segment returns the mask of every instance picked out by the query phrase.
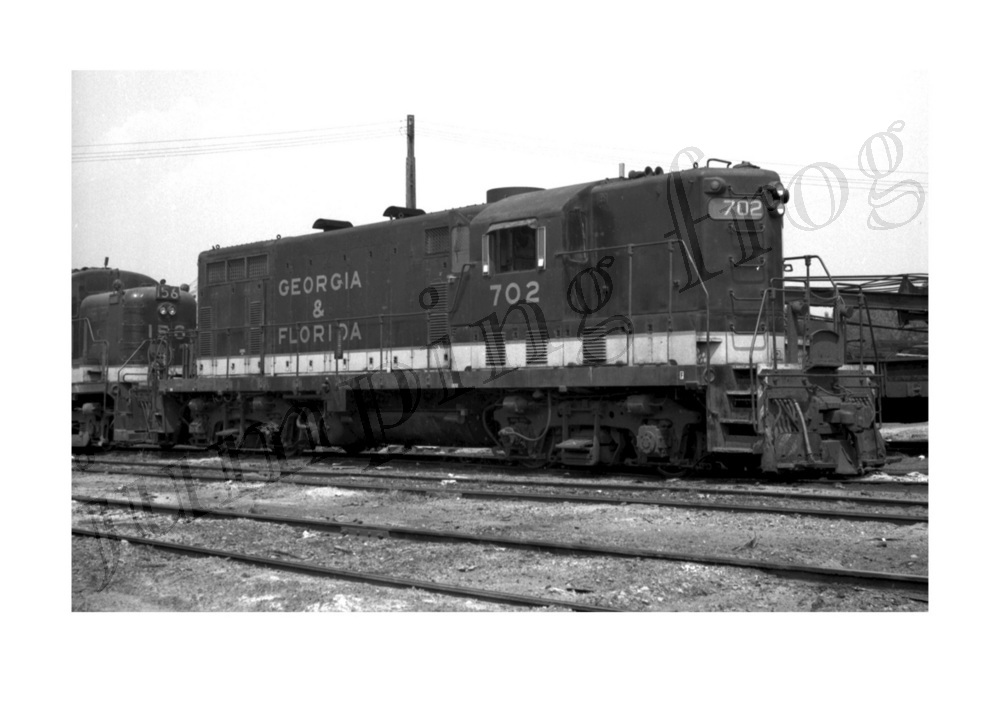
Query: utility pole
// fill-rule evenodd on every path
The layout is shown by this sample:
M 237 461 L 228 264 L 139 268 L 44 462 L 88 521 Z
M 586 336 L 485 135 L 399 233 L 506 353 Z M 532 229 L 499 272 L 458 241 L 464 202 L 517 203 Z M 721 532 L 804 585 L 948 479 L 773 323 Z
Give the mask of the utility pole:
M 407 151 L 406 174 L 406 207 L 412 209 L 416 208 L 416 187 L 415 164 L 414 146 L 415 142 L 415 124 L 414 115 L 407 115 Z

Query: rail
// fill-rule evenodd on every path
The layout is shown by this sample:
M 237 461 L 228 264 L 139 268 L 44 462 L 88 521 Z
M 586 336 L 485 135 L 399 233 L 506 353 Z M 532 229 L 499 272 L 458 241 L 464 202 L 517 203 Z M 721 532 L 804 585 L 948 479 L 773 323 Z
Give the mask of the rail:
M 228 551 L 180 544 L 170 541 L 160 541 L 129 534 L 72 527 L 72 536 L 124 540 L 134 545 L 141 545 L 161 549 L 173 553 L 198 557 L 217 557 L 230 561 L 243 562 L 284 571 L 406 589 L 414 588 L 462 598 L 472 598 L 505 604 L 533 607 L 559 607 L 580 611 L 620 611 L 614 608 L 570 601 L 553 599 L 461 586 L 374 573 L 332 568 L 310 564 L 299 560 L 292 561 L 251 555 L 246 553 Z
M 589 491 L 637 491 L 711 495 L 735 495 L 747 497 L 846 503 L 869 505 L 928 508 L 928 500 L 904 499 L 867 495 L 852 495 L 841 492 L 825 493 L 768 488 L 691 486 L 665 482 L 636 482 L 630 472 L 603 474 L 608 479 L 616 479 L 611 484 L 606 479 L 581 481 L 543 475 L 539 478 L 525 478 L 519 466 L 509 466 L 495 456 L 478 458 L 465 455 L 462 460 L 464 465 L 475 470 L 470 464 L 488 466 L 490 471 L 515 470 L 514 479 L 495 476 L 474 476 L 454 475 L 457 484 L 480 486 L 532 486 L 561 489 L 565 488 Z M 221 472 L 229 479 L 242 477 L 251 482 L 257 474 L 262 482 L 281 481 L 294 484 L 313 485 L 313 481 L 305 480 L 314 477 L 332 477 L 342 479 L 372 479 L 372 471 L 360 467 L 352 471 L 341 454 L 336 455 L 337 471 L 313 468 L 320 462 L 275 464 L 276 468 L 254 463 L 251 453 L 249 460 L 220 464 L 207 464 L 188 458 L 153 461 L 147 460 L 98 458 L 74 459 L 73 465 L 83 471 L 93 466 L 139 467 L 162 470 L 163 474 L 176 467 L 192 471 Z M 421 463 L 441 454 L 394 454 L 394 460 L 399 459 L 416 468 L 414 472 L 378 472 L 378 480 L 440 483 L 441 475 L 434 471 L 426 472 Z M 906 441 L 895 445 L 919 445 L 915 453 L 927 454 L 927 441 Z M 364 461 L 369 455 L 363 454 L 354 458 Z M 305 479 L 300 482 L 293 479 L 300 476 Z M 834 483 L 826 483 L 834 491 Z
M 164 512 L 196 518 L 202 517 L 226 519 L 242 518 L 253 521 L 289 524 L 295 527 L 352 534 L 405 539 L 484 544 L 578 555 L 631 558 L 698 563 L 704 565 L 735 567 L 778 574 L 787 578 L 824 581 L 861 586 L 927 592 L 928 576 L 805 565 L 785 562 L 643 548 L 626 548 L 595 543 L 563 542 L 420 528 L 410 528 L 381 524 L 345 524 L 322 520 L 258 514 L 248 512 L 143 503 L 142 507 L 152 512 Z M 157 541 L 114 531 L 97 531 L 73 527 L 73 535 L 127 540 L 133 544 L 148 545 L 198 555 L 209 555 L 247 561 L 262 565 L 268 564 L 301 568 L 313 574 L 328 574 L 345 577 L 345 571 L 336 571 L 302 563 L 291 563 L 237 553 L 218 551 L 164 541 Z M 135 510 L 138 504 L 126 500 L 78 497 L 73 500 L 99 507 Z M 370 576 L 380 578 L 385 584 L 442 589 L 449 586 L 437 583 L 416 584 L 412 581 L 392 582 L 385 576 Z M 558 604 L 569 607 L 595 607 L 580 604 L 543 601 L 547 605 Z M 356 579 L 359 573 L 350 573 Z

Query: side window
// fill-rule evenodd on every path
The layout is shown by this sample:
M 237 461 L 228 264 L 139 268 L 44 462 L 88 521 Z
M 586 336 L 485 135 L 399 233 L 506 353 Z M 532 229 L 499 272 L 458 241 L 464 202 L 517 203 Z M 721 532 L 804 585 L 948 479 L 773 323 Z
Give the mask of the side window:
M 532 270 L 542 270 L 545 266 L 545 228 L 537 225 L 537 220 L 524 220 L 491 226 L 483 238 L 483 274 L 487 275 Z

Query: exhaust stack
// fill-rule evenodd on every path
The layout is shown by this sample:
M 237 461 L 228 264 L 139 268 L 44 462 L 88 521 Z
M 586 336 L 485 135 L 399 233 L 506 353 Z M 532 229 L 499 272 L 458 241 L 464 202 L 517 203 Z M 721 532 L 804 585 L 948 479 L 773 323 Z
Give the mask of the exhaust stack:
M 414 153 L 415 135 L 415 120 L 414 115 L 407 115 L 407 147 L 406 178 L 406 208 L 411 209 L 416 209 L 416 198 L 415 157 Z

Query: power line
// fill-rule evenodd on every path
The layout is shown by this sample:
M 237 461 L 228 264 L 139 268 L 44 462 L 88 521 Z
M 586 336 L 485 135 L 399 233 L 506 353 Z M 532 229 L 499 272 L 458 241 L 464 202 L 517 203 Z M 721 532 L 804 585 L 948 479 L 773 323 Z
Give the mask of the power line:
M 800 169 L 812 164 L 797 164 L 777 162 L 766 162 L 770 166 L 784 166 L 797 167 Z M 902 174 L 908 174 L 929 175 L 930 171 L 900 170 L 893 171 L 893 176 L 897 173 Z M 861 168 L 846 168 L 838 166 L 841 170 L 848 171 L 856 171 L 861 172 Z
M 601 162 L 629 159 L 639 155 L 638 151 L 616 152 L 598 150 L 587 152 L 579 147 L 567 145 L 563 148 L 553 144 L 532 146 L 515 142 L 514 147 L 537 154 L 562 155 L 570 154 L 578 158 L 586 156 L 588 159 Z M 490 147 L 511 149 L 512 143 L 505 139 L 485 135 L 477 136 L 437 130 L 433 128 L 422 131 L 425 137 L 460 143 L 470 143 Z M 841 180 L 835 179 L 828 182 L 818 176 L 804 174 L 795 181 L 795 186 L 810 187 L 827 187 L 841 185 Z M 849 190 L 870 190 L 875 180 L 867 177 L 844 175 L 843 184 Z M 894 174 L 879 180 L 878 190 L 904 191 L 912 189 L 912 185 L 897 186 L 901 179 Z M 917 183 L 925 193 L 929 192 L 926 182 L 922 182 L 915 179 L 905 179 Z M 784 165 L 770 162 L 761 162 L 761 166 Z M 860 171 L 860 169 L 846 169 L 850 171 Z
M 283 148 L 292 148 L 350 141 L 357 141 L 389 137 L 396 134 L 395 130 L 371 131 L 346 134 L 266 140 L 249 142 L 225 142 L 221 143 L 144 149 L 116 150 L 86 152 L 73 154 L 72 159 L 74 163 L 101 161 L 113 161 L 190 156 Z
M 74 145 L 76 149 L 107 147 L 134 147 L 180 143 L 180 146 L 158 146 L 151 148 L 130 148 L 77 152 L 72 155 L 73 163 L 132 160 L 193 156 L 307 146 L 389 137 L 397 133 L 401 123 L 393 121 L 320 128 L 181 139 L 150 140 Z M 537 154 L 585 156 L 595 161 L 618 161 L 659 152 L 644 152 L 636 149 L 560 144 L 547 140 L 506 133 L 470 132 L 461 127 L 435 122 L 424 122 L 420 132 L 427 138 L 506 149 L 517 148 Z M 845 173 L 845 180 L 829 182 L 820 177 L 804 174 L 795 183 L 803 187 L 828 187 L 840 184 L 851 190 L 870 190 L 874 180 L 867 177 L 847 176 L 846 171 L 858 172 L 862 169 L 841 168 Z M 928 174 L 928 172 L 898 170 L 881 181 L 879 190 L 886 191 L 885 184 L 889 184 L 889 190 L 902 191 L 913 186 L 895 187 L 899 182 L 898 174 Z M 761 162 L 765 166 L 799 166 L 781 162 Z M 250 141 L 237 141 L 255 137 L 285 137 Z M 916 181 L 924 191 L 928 191 L 926 182 Z M 200 143 L 214 140 L 221 143 Z
M 550 140 L 513 134 L 494 132 L 490 133 L 478 132 L 470 132 L 462 127 L 435 122 L 422 122 L 421 134 L 429 134 L 438 138 L 463 143 L 478 143 L 488 145 L 504 145 L 511 144 L 525 146 L 533 144 L 546 144 L 552 147 L 561 146 Z M 617 147 L 601 147 L 591 146 L 593 154 L 613 156 L 623 153 L 631 155 L 654 155 L 662 152 L 662 148 L 654 150 Z M 775 166 L 792 166 L 803 169 L 805 165 L 771 161 L 764 161 L 760 165 Z M 909 174 L 928 175 L 929 171 L 897 170 L 893 174 Z M 563 144 L 564 150 L 579 153 L 582 147 L 578 144 Z M 851 168 L 837 167 L 844 171 L 860 172 L 861 168 Z
M 375 123 L 348 125 L 337 127 L 330 127 L 311 129 L 292 130 L 246 134 L 176 139 L 148 140 L 125 142 L 116 142 L 85 144 L 75 144 L 71 147 L 75 149 L 109 146 L 121 146 L 160 143 L 192 142 L 227 139 L 245 138 L 263 136 L 274 136 L 286 134 L 297 134 L 301 133 L 337 131 L 369 127 L 375 127 L 391 125 L 395 126 L 399 122 L 379 122 Z

